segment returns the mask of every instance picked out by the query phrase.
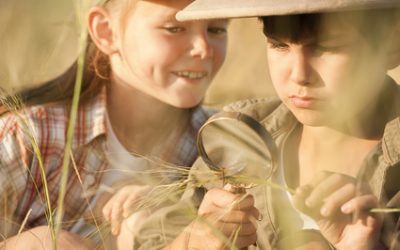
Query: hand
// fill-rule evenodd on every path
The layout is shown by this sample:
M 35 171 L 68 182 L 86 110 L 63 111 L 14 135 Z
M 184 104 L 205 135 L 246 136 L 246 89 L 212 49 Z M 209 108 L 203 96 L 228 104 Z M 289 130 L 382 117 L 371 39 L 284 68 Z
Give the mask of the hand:
M 254 243 L 257 238 L 256 232 L 257 228 L 257 218 L 259 218 L 259 212 L 254 206 L 254 200 L 253 196 L 246 194 L 235 194 L 223 189 L 212 189 L 206 193 L 198 211 L 199 219 L 195 220 L 187 229 L 188 239 L 188 248 L 201 249 L 221 249 L 230 248 L 229 242 L 234 243 L 239 248 L 245 247 Z
M 124 219 L 121 225 L 120 232 L 118 236 L 117 237 L 116 236 L 114 241 L 116 245 L 115 249 L 122 250 L 127 249 L 125 250 L 130 250 L 135 249 L 134 246 L 134 239 L 137 234 L 138 236 L 138 233 L 141 227 L 146 220 L 151 214 L 152 213 L 148 210 L 141 210 L 139 211 L 134 213 L 128 217 Z
M 313 218 L 319 226 L 321 232 L 328 241 L 338 249 L 375 249 L 379 244 L 380 231 L 383 218 L 378 214 L 369 213 L 370 209 L 378 206 L 378 201 L 376 197 L 371 194 L 367 185 L 358 185 L 357 180 L 349 176 L 323 171 L 308 185 L 297 188 L 294 198 L 294 204 L 299 210 Z
M 117 235 L 120 233 L 121 225 L 122 221 L 126 218 L 130 216 L 137 208 L 138 202 L 151 190 L 150 186 L 128 185 L 121 188 L 109 199 L 105 205 L 102 210 L 103 216 L 111 225 L 111 231 L 113 235 Z
M 0 243 L 0 249 L 8 250 L 51 250 L 53 243 L 50 232 L 48 226 L 40 226 L 24 232 L 16 236 L 14 236 Z M 77 235 L 67 231 L 62 230 L 58 233 L 57 242 L 57 250 L 68 250 L 72 249 L 77 250 L 92 250 L 97 249 L 95 243 L 89 240 L 84 239 Z

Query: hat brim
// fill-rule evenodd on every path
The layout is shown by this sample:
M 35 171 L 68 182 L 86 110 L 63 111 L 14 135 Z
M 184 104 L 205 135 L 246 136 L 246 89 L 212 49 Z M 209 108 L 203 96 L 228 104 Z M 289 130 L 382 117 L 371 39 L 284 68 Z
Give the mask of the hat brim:
M 263 16 L 280 15 L 301 14 L 322 12 L 328 12 L 365 9 L 381 8 L 400 7 L 400 0 L 322 0 L 244 0 L 196 0 L 177 14 L 177 19 L 181 21 L 208 19 L 235 18 L 242 17 L 250 17 Z

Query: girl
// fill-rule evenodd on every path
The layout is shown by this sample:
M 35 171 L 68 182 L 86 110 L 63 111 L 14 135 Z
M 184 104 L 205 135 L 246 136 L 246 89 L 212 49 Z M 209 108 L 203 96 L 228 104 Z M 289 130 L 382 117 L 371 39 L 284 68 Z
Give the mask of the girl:
M 177 22 L 174 14 L 192 1 L 188 0 L 109 0 L 104 5 L 91 8 L 88 14 L 88 29 L 92 40 L 88 46 L 88 62 L 85 67 L 84 84 L 72 146 L 72 165 L 75 169 L 69 173 L 62 229 L 58 236 L 58 249 L 93 249 L 93 242 L 86 242 L 87 235 L 97 231 L 91 221 L 101 215 L 96 208 L 102 208 L 109 198 L 103 191 L 128 180 L 133 183 L 129 171 L 138 172 L 152 168 L 152 164 L 139 156 L 155 158 L 181 166 L 190 166 L 196 157 L 195 140 L 196 132 L 209 115 L 199 106 L 210 83 L 225 58 L 227 21 Z M 33 129 L 28 131 L 39 147 L 44 167 L 52 208 L 56 210 L 69 109 L 69 102 L 76 65 L 62 76 L 37 90 L 22 93 L 22 98 L 30 107 L 18 111 L 18 115 L 6 114 L 1 117 L 0 148 L 1 193 L 0 208 L 2 222 L 1 233 L 5 238 L 0 244 L 7 249 L 50 248 L 50 235 L 47 228 L 46 208 L 43 198 L 44 187 L 40 175 L 40 165 L 26 132 L 26 125 Z M 150 184 L 141 177 L 141 182 L 133 182 L 138 185 Z M 22 224 L 25 230 L 17 235 L 18 229 Z M 95 234 L 94 239 L 99 240 L 100 236 Z
M 272 175 L 272 181 L 286 187 L 297 190 L 294 194 L 268 186 L 259 186 L 249 190 L 247 195 L 234 194 L 220 188 L 205 190 L 188 190 L 182 203 L 158 212 L 142 228 L 135 240 L 145 248 L 152 244 L 161 248 L 168 245 L 155 239 L 164 232 L 151 230 L 152 226 L 168 225 L 174 214 L 192 208 L 198 209 L 195 221 L 181 215 L 174 225 L 165 229 L 171 237 L 168 246 L 172 249 L 224 249 L 230 244 L 242 247 L 256 248 L 252 243 L 257 242 L 258 249 L 399 249 L 398 236 L 399 225 L 398 216 L 389 213 L 382 215 L 376 208 L 380 206 L 399 207 L 399 183 L 400 149 L 399 145 L 400 87 L 385 73 L 400 64 L 399 21 L 396 12 L 400 6 L 400 1 L 384 0 L 356 1 L 329 1 L 307 0 L 299 4 L 290 1 L 257 0 L 253 1 L 197 0 L 178 16 L 185 20 L 208 18 L 222 18 L 240 16 L 262 16 L 267 45 L 269 72 L 279 100 L 249 100 L 227 107 L 228 110 L 246 113 L 260 122 L 271 134 L 280 150 L 281 167 Z M 200 159 L 192 169 L 206 167 Z M 255 223 L 260 212 L 263 216 L 261 222 Z

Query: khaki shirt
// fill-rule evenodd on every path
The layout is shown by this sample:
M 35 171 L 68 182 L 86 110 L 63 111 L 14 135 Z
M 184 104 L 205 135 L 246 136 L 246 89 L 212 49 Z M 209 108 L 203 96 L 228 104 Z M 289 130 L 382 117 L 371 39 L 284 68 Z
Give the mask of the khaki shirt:
M 358 178 L 369 183 L 372 190 L 382 203 L 389 207 L 400 207 L 400 86 L 396 85 L 393 80 L 388 79 L 388 88 L 383 97 L 385 101 L 382 113 L 391 118 L 387 123 L 382 140 L 378 144 L 365 159 L 360 171 Z M 221 188 L 221 183 L 215 175 L 207 168 L 202 160 L 198 159 L 192 167 L 190 179 L 198 183 L 208 183 L 199 187 L 188 187 L 179 201 L 171 206 L 163 208 L 150 216 L 140 229 L 134 244 L 134 249 L 160 249 L 166 246 L 178 236 L 182 231 L 196 216 L 197 210 L 207 189 L 216 186 Z M 290 222 L 284 223 L 278 219 L 277 213 L 282 207 L 278 201 L 274 201 L 272 194 L 274 188 L 266 186 L 257 186 L 247 191 L 255 197 L 255 205 L 262 214 L 264 219 L 260 221 L 257 231 L 258 236 L 257 245 L 248 247 L 248 249 L 294 249 L 293 242 L 299 243 L 298 239 L 321 239 L 327 250 L 331 248 L 317 230 L 309 230 L 301 232 L 291 232 Z M 301 125 L 286 107 L 276 98 L 241 101 L 224 108 L 227 111 L 241 112 L 251 116 L 262 124 L 271 134 L 278 148 L 284 144 L 285 139 L 294 128 Z M 385 220 L 381 240 L 388 249 L 400 249 L 400 245 L 397 239 L 399 235 L 398 220 L 398 214 L 385 214 Z

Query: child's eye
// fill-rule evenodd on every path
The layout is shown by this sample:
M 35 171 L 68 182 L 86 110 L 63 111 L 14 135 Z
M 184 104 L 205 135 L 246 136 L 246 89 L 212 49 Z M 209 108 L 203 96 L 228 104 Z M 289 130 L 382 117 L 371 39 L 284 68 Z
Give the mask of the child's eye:
M 331 52 L 332 53 L 337 52 L 343 48 L 343 46 L 328 46 L 317 44 L 313 46 L 313 50 L 317 53 L 327 53 Z
M 214 34 L 218 35 L 227 33 L 227 29 L 224 27 L 209 27 L 208 30 L 208 32 Z
M 268 44 L 270 48 L 280 50 L 286 50 L 288 49 L 288 45 L 284 43 L 276 41 L 268 41 Z
M 349 47 L 349 43 L 347 38 L 342 38 L 338 37 L 340 38 L 335 38 L 327 39 L 320 41 L 314 41 L 316 42 L 310 44 L 311 48 L 317 53 L 336 53 L 341 51 L 344 50 Z
M 171 26 L 173 27 L 164 27 L 165 30 L 170 33 L 177 33 L 181 32 L 185 30 L 183 27 Z

